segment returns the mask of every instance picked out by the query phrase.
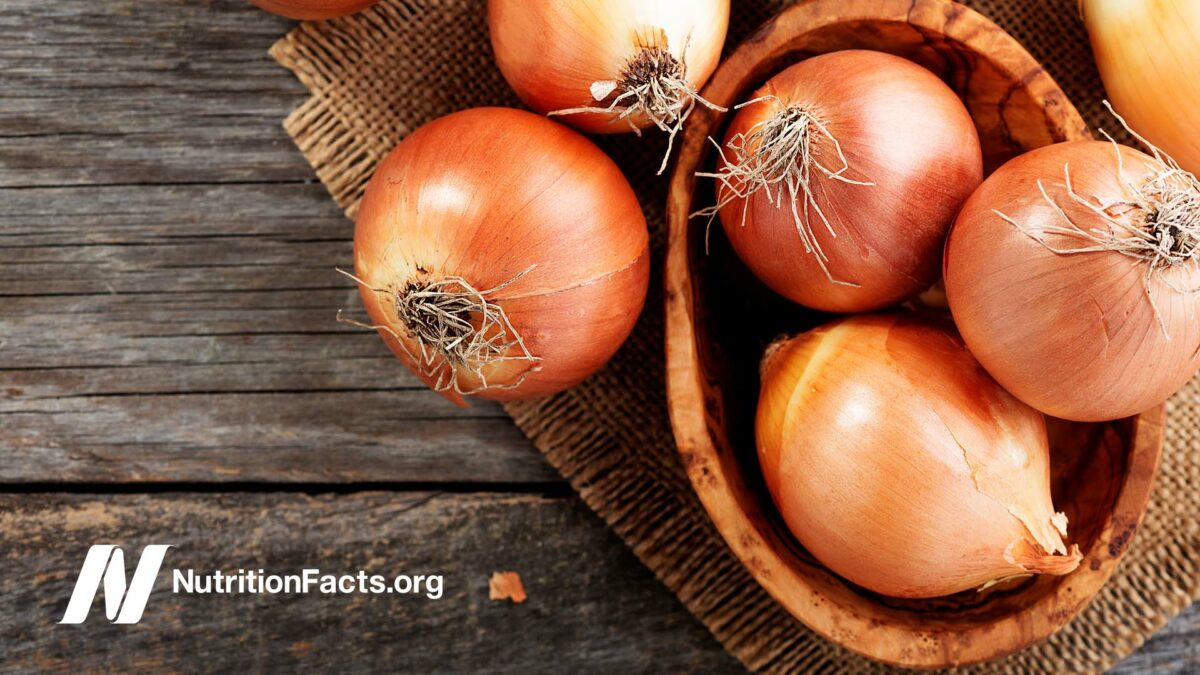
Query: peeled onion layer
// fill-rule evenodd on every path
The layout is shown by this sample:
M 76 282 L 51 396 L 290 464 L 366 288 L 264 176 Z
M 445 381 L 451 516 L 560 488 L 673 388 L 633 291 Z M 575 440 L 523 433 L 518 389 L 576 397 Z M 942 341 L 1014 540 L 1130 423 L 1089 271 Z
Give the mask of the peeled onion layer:
M 970 590 L 1020 575 L 1069 573 L 1082 558 L 1077 546 L 1065 547 L 1066 516 L 1053 510 L 1050 491 L 1049 450 L 1044 417 L 1005 392 L 977 363 L 952 331 L 906 316 L 854 316 L 776 344 L 765 359 L 756 430 L 760 462 L 769 491 L 789 529 L 818 560 L 853 583 L 878 593 L 901 598 L 929 598 Z
M 1105 209 L 1119 221 L 1144 229 L 1145 212 L 1126 203 L 1131 199 L 1130 184 L 1161 173 L 1164 165 L 1142 152 L 1103 141 L 1084 141 L 1043 147 L 1012 160 L 996 171 L 966 203 L 948 238 L 944 266 L 946 290 L 954 319 L 968 347 L 998 382 L 1019 398 L 1048 415 L 1087 423 L 1137 415 L 1159 404 L 1184 385 L 1200 367 L 1200 295 L 1178 290 L 1200 288 L 1200 267 L 1194 263 L 1156 271 L 1143 260 L 1112 250 L 1070 253 L 1060 252 L 1099 244 L 1063 230 L 1077 225 L 1083 232 L 1108 238 L 1112 228 L 1093 209 Z M 1072 190 L 1085 202 L 1080 204 L 1068 191 L 1065 171 L 1069 171 Z
M 748 97 L 728 128 L 715 174 L 701 174 L 717 178 L 717 207 L 699 212 L 705 216 L 716 210 L 733 249 L 759 279 L 780 295 L 807 307 L 841 314 L 870 311 L 896 304 L 928 288 L 938 280 L 943 240 L 958 210 L 983 178 L 982 150 L 972 118 L 955 93 L 931 72 L 903 58 L 879 52 L 847 50 L 807 58 L 776 75 Z M 787 114 L 806 116 L 803 132 L 809 151 L 809 192 L 795 185 L 802 178 L 781 173 L 779 165 L 799 173 L 807 160 L 794 152 L 780 156 L 761 133 Z
M 572 386 L 603 366 L 630 333 L 642 307 L 649 280 L 648 234 L 640 205 L 624 176 L 606 155 L 578 133 L 531 113 L 503 108 L 480 108 L 448 115 L 413 132 L 377 168 L 360 205 L 355 232 L 355 272 L 368 314 L 393 352 L 427 384 L 461 404 L 464 392 L 495 400 L 526 399 L 550 394 Z M 481 364 L 458 364 L 435 352 L 431 365 L 419 362 L 422 346 L 398 310 L 397 301 L 408 289 L 447 279 L 461 279 L 485 295 L 491 308 L 499 307 L 524 344 Z M 476 330 L 482 326 L 479 313 L 461 314 Z

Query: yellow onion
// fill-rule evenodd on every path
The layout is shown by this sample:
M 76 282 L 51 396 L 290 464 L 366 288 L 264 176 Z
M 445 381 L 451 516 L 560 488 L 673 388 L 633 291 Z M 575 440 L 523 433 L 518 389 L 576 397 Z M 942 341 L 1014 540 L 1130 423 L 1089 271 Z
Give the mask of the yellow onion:
M 744 103 L 728 128 L 715 173 L 698 174 L 718 179 L 718 204 L 696 215 L 718 215 L 733 248 L 754 274 L 774 291 L 799 304 L 826 311 L 848 313 L 877 310 L 916 295 L 937 281 L 945 236 L 959 208 L 981 182 L 983 171 L 981 148 L 972 117 L 954 92 L 931 72 L 901 57 L 865 50 L 846 50 L 808 58 L 771 78 Z
M 990 176 L 963 207 L 947 241 L 944 262 L 945 285 L 953 317 L 972 353 L 1007 390 L 1048 415 L 1079 421 L 1103 421 L 1137 414 L 1157 405 L 1184 385 L 1200 365 L 1200 183 L 1160 153 L 1150 155 L 1109 142 L 1082 141 L 1045 146 L 1010 161 Z
M 1195 0 L 1082 0 L 1081 5 L 1098 67 L 1110 98 L 1136 131 L 1176 159 L 1182 167 L 1194 173 L 1200 172 L 1200 3 Z
M 637 132 L 653 124 L 674 136 L 696 103 L 707 104 L 697 93 L 717 65 L 726 35 L 730 8 L 730 0 L 488 0 L 490 34 L 496 60 L 504 76 L 524 102 L 541 113 L 563 114 L 563 121 L 591 133 Z
M 504 108 L 479 108 L 454 113 L 429 123 L 409 135 L 377 167 L 362 198 L 355 227 L 355 271 L 366 310 L 390 349 L 429 386 L 461 405 L 463 394 L 498 400 L 528 399 L 552 394 L 574 385 L 601 367 L 629 335 L 644 303 L 649 277 L 648 231 L 637 197 L 616 165 L 581 134 L 532 113 Z
M 759 457 L 767 486 L 786 524 L 808 551 L 833 571 L 863 588 L 894 597 L 929 598 L 983 587 L 1014 577 L 1039 573 L 1061 575 L 1074 570 L 1081 557 L 1077 546 L 1065 546 L 1066 516 L 1053 510 L 1049 484 L 1049 449 L 1044 417 L 1006 392 L 978 364 L 951 330 L 905 315 L 865 316 L 841 320 L 771 346 L 764 360 L 756 430 Z

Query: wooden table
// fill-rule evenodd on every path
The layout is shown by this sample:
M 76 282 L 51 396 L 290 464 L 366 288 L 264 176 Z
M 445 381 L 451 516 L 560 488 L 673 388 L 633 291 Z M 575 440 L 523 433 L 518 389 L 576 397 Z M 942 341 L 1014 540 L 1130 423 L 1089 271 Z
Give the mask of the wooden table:
M 729 672 L 739 666 L 576 497 L 494 404 L 458 411 L 424 389 L 393 360 L 377 338 L 333 322 L 336 308 L 358 306 L 355 289 L 333 269 L 351 264 L 351 229 L 279 125 L 306 93 L 265 51 L 291 24 L 234 0 L 6 0 L 0 3 L 0 496 L 0 669 L 76 671 L 81 668 L 211 670 L 296 668 L 538 672 L 563 670 Z M 58 625 L 88 546 L 103 543 L 125 547 L 128 568 L 146 543 L 173 543 L 168 565 L 205 570 L 231 567 L 446 575 L 443 598 L 354 595 L 174 595 L 162 574 L 140 625 L 110 625 L 97 605 L 84 625 Z M 1120 673 L 1200 670 L 1200 612 L 1195 605 L 1120 667 Z M 522 606 L 488 600 L 487 577 L 495 570 L 518 570 L 530 595 Z

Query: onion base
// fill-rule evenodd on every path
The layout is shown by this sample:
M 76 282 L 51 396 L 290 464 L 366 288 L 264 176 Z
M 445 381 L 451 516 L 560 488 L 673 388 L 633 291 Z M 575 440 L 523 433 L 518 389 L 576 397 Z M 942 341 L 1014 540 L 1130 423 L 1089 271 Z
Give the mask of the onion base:
M 1070 201 L 1095 215 L 1107 229 L 1081 227 L 1049 193 L 1041 179 L 1036 182 L 1042 197 L 1057 213 L 1064 225 L 1032 229 L 999 211 L 993 211 L 997 216 L 1055 254 L 1066 255 L 1112 251 L 1134 259 L 1146 267 L 1143 283 L 1147 297 L 1161 331 L 1169 339 L 1168 329 L 1151 288 L 1151 281 L 1156 277 L 1173 292 L 1188 295 L 1200 292 L 1200 287 L 1186 287 L 1175 282 L 1166 274 L 1171 270 L 1200 264 L 1200 180 L 1135 131 L 1105 102 L 1106 106 L 1128 132 L 1150 150 L 1155 173 L 1136 180 L 1126 174 L 1120 147 L 1110 134 L 1100 131 L 1113 144 L 1118 176 L 1125 186 L 1128 199 L 1106 205 L 1075 191 L 1068 164 L 1063 167 L 1064 188 Z M 1049 242 L 1047 235 L 1063 236 L 1072 244 L 1056 245 Z
M 642 134 L 638 121 L 647 121 L 668 135 L 668 145 L 658 172 L 659 176 L 666 170 L 676 136 L 698 103 L 716 111 L 725 113 L 726 109 L 704 99 L 688 80 L 686 64 L 666 50 L 664 37 L 662 46 L 653 45 L 643 47 L 625 66 L 618 79 L 593 81 L 589 91 L 597 105 L 551 111 L 548 116 L 560 116 L 578 114 L 602 114 L 615 115 L 610 123 L 625 121 L 636 135 Z M 686 54 L 687 46 L 686 42 L 681 53 Z
M 851 168 L 838 140 L 821 120 L 801 106 L 788 106 L 731 139 L 727 145 L 733 156 L 726 156 L 724 148 L 714 142 L 721 157 L 721 167 L 716 173 L 696 173 L 698 177 L 712 178 L 718 181 L 721 196 L 716 205 L 698 211 L 691 216 L 708 216 L 710 224 L 723 208 L 738 200 L 743 201 L 742 222 L 744 227 L 751 196 L 761 192 L 776 208 L 782 208 L 787 200 L 806 253 L 814 256 L 830 283 L 858 288 L 856 283 L 835 278 L 828 268 L 828 258 L 815 237 L 812 222 L 813 213 L 832 237 L 838 236 L 831 222 L 814 197 L 814 180 L 819 176 L 853 185 L 871 186 L 875 183 L 851 179 L 844 174 Z M 822 137 L 835 153 L 840 166 L 827 166 L 818 160 L 815 145 Z M 742 103 L 738 109 L 758 103 L 778 103 L 776 96 L 768 95 Z
M 494 288 L 480 291 L 462 277 L 450 276 L 412 280 L 395 290 L 371 287 L 361 280 L 344 272 L 362 286 L 374 292 L 388 295 L 399 326 L 403 327 L 403 335 L 390 325 L 368 325 L 338 316 L 341 322 L 388 333 L 402 349 L 412 365 L 433 390 L 440 393 L 453 392 L 463 397 L 493 390 L 507 390 L 519 388 L 528 376 L 540 370 L 540 358 L 531 353 L 502 306 L 488 298 L 515 282 L 534 268 L 530 267 Z M 499 363 L 523 361 L 530 365 L 509 382 L 490 382 L 487 372 Z M 463 387 L 464 374 L 473 384 Z

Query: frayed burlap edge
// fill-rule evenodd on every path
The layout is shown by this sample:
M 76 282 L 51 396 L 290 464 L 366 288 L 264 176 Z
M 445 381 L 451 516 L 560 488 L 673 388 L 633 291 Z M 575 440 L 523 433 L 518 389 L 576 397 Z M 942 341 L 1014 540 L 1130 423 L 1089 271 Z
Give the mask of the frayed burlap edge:
M 573 390 L 542 401 L 507 406 L 514 420 L 581 496 L 730 651 L 749 668 L 766 672 L 870 672 L 886 670 L 814 635 L 781 609 L 739 564 L 715 530 L 692 491 L 676 455 L 665 407 L 661 300 L 653 293 L 634 335 L 608 368 Z M 328 190 L 351 218 L 374 165 L 401 139 L 420 124 L 452 111 L 480 105 L 519 105 L 492 65 L 483 16 L 484 0 L 388 0 L 354 17 L 300 25 L 272 48 L 271 54 L 313 93 L 283 124 Z M 1104 670 L 1139 647 L 1146 638 L 1200 596 L 1200 530 L 1195 517 L 1200 507 L 1200 382 L 1195 381 L 1169 402 L 1167 436 L 1162 468 L 1144 524 L 1120 568 L 1097 598 L 1077 619 L 1044 643 L 1002 660 L 968 670 L 979 672 L 1079 672 Z M 968 3 L 994 19 L 1031 48 L 1093 124 L 1100 121 L 1100 87 L 1071 0 L 981 0 Z M 662 152 L 661 142 L 625 137 L 600 141 L 628 174 L 645 206 L 660 269 L 665 183 L 648 170 L 646 160 Z M 790 2 L 783 0 L 743 0 L 736 5 L 730 40 L 736 40 Z

